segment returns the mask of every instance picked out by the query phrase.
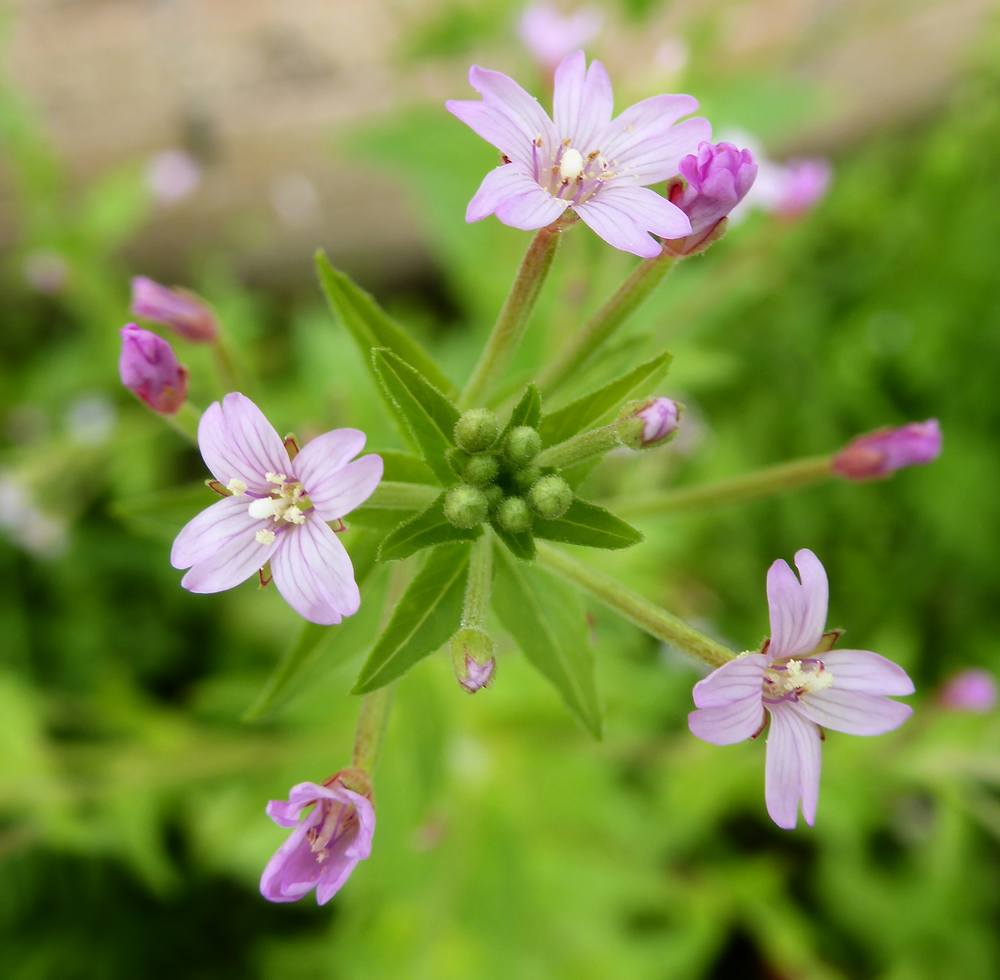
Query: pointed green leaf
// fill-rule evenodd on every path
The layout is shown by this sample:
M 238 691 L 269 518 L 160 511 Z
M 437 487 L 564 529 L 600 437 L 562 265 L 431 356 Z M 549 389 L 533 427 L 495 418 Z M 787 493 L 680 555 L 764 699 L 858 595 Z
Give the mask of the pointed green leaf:
M 481 528 L 465 529 L 456 528 L 445 519 L 443 511 L 444 495 L 442 493 L 428 508 L 396 527 L 382 542 L 378 555 L 378 561 L 393 561 L 408 557 L 422 549 L 450 542 L 475 540 L 481 533 Z
M 365 363 L 370 366 L 370 350 L 374 347 L 383 347 L 393 351 L 418 370 L 435 386 L 450 395 L 456 394 L 454 387 L 424 348 L 409 333 L 386 314 L 370 294 L 359 287 L 344 273 L 332 266 L 324 252 L 320 249 L 315 257 L 318 276 L 329 305 L 336 318 L 340 320 L 354 339 L 363 356 Z
M 638 366 L 606 384 L 543 418 L 539 427 L 544 445 L 548 446 L 564 441 L 570 437 L 603 421 L 615 413 L 629 398 L 654 385 L 663 377 L 669 367 L 672 357 L 665 351 L 657 357 Z
M 416 455 L 396 450 L 374 450 L 383 459 L 383 481 L 392 481 L 421 484 L 436 484 L 437 480 L 433 472 L 422 458 Z
M 535 519 L 532 533 L 539 538 L 603 549 L 619 549 L 629 547 L 643 541 L 643 535 L 631 525 L 599 506 L 576 498 L 568 511 L 562 517 L 555 520 Z
M 527 659 L 557 690 L 570 710 L 597 739 L 601 737 L 602 720 L 594 673 L 594 658 L 591 650 L 585 610 L 576 592 L 535 566 L 526 566 L 515 561 L 502 549 L 498 548 L 493 593 L 493 606 L 506 630 L 511 634 Z
M 454 405 L 418 371 L 388 349 L 377 348 L 371 352 L 376 376 L 400 418 L 422 452 L 428 465 L 439 479 L 446 484 L 454 482 L 454 477 L 444 455 L 452 445 L 452 433 L 459 414 Z
M 414 578 L 397 604 L 389 623 L 377 641 L 361 671 L 353 693 L 364 693 L 381 687 L 400 676 L 422 658 L 434 652 L 450 639 L 460 626 L 468 569 L 470 545 L 464 543 L 441 546 L 431 552 L 424 565 Z
M 502 431 L 498 439 L 498 445 L 502 445 L 504 439 L 509 432 L 516 427 L 523 426 L 537 427 L 541 416 L 541 400 L 538 388 L 533 384 L 529 384 L 523 395 L 512 411 L 509 421 Z
M 535 557 L 536 551 L 533 536 L 529 532 L 515 533 L 509 532 L 501 527 L 495 522 L 491 522 L 491 526 L 499 539 L 510 551 L 515 557 L 523 561 L 532 561 Z

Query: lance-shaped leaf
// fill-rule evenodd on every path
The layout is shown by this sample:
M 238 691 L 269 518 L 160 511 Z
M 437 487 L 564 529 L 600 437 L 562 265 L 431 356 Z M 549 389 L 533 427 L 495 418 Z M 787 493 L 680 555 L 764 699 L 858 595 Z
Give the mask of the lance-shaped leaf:
M 392 481 L 419 484 L 436 484 L 437 480 L 433 472 L 422 458 L 412 454 L 396 450 L 388 450 L 376 449 L 375 452 L 383 459 L 383 481 Z
M 539 538 L 603 549 L 621 549 L 640 543 L 643 539 L 641 532 L 600 506 L 576 498 L 566 513 L 558 519 L 548 520 L 536 517 L 533 526 L 533 534 Z
M 558 410 L 545 416 L 541 421 L 539 429 L 544 445 L 548 446 L 564 441 L 570 437 L 609 418 L 630 398 L 653 386 L 665 375 L 672 359 L 669 353 L 665 352 L 640 365 Z
M 539 392 L 535 385 L 531 384 L 527 388 L 519 401 L 513 409 L 507 424 L 500 434 L 496 445 L 502 445 L 503 441 L 510 431 L 519 426 L 528 426 L 537 429 L 541 416 L 541 400 Z
M 585 609 L 576 592 L 535 566 L 529 566 L 516 562 L 502 549 L 498 548 L 493 593 L 493 606 L 504 627 L 513 637 L 527 659 L 557 690 L 570 710 L 595 737 L 600 738 L 602 721 L 594 673 L 594 660 L 590 645 Z
M 375 644 L 359 676 L 353 693 L 364 693 L 381 687 L 400 676 L 421 659 L 435 651 L 448 641 L 460 626 L 468 569 L 470 545 L 464 543 L 441 546 L 433 550 L 400 599 L 386 628 Z
M 422 373 L 434 385 L 451 396 L 455 394 L 454 387 L 428 353 L 407 331 L 388 316 L 371 295 L 355 284 L 346 274 L 332 266 L 324 252 L 320 249 L 315 257 L 319 280 L 330 307 L 336 318 L 342 322 L 359 348 L 366 364 L 370 366 L 370 350 L 374 347 L 383 347 L 395 352 Z
M 452 434 L 459 415 L 457 408 L 417 370 L 391 351 L 384 348 L 377 348 L 371 352 L 376 375 L 398 416 L 423 454 L 426 461 L 440 481 L 446 484 L 453 482 L 454 477 L 446 459 L 446 452 L 452 445 Z
M 481 533 L 481 528 L 463 529 L 457 528 L 447 521 L 443 513 L 444 495 L 443 493 L 429 507 L 405 521 L 388 534 L 381 544 L 378 555 L 378 561 L 393 561 L 408 557 L 422 549 L 450 542 L 475 540 Z
M 362 506 L 351 512 L 348 518 L 349 524 L 391 531 L 412 518 L 436 501 L 440 493 L 440 488 L 424 483 L 410 483 L 383 479 L 374 492 Z

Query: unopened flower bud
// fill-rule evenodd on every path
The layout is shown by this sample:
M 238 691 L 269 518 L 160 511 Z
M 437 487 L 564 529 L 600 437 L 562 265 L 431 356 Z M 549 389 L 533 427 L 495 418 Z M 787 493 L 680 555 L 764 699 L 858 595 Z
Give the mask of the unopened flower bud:
M 669 398 L 661 396 L 651 400 L 629 404 L 623 413 L 619 431 L 620 440 L 626 445 L 634 449 L 643 449 L 655 447 L 669 441 L 677 432 L 682 411 L 682 405 Z
M 169 343 L 158 335 L 129 323 L 121 330 L 122 346 L 119 363 L 122 384 L 159 414 L 174 415 L 186 401 L 188 386 L 188 371 L 179 364 Z
M 470 452 L 479 452 L 490 448 L 496 440 L 498 435 L 498 424 L 495 414 L 487 409 L 472 409 L 463 413 L 456 422 L 454 429 L 454 440 L 459 447 Z
M 464 476 L 465 468 L 473 456 L 464 450 L 454 447 L 452 447 L 446 450 L 445 457 L 447 462 L 453 471 L 460 477 Z
M 493 640 L 482 630 L 475 627 L 464 627 L 455 634 L 450 643 L 451 654 L 456 677 L 461 687 L 469 693 L 474 693 L 490 684 L 495 674 L 496 666 Z
M 483 491 L 478 488 L 462 484 L 454 487 L 448 491 L 443 506 L 444 516 L 453 526 L 464 529 L 476 527 L 486 518 L 488 509 L 488 501 Z
M 566 480 L 555 474 L 550 474 L 542 477 L 531 487 L 528 496 L 529 503 L 536 513 L 543 518 L 553 520 L 562 517 L 569 509 L 573 500 L 573 492 Z
M 527 493 L 530 488 L 543 474 L 541 468 L 535 465 L 529 465 L 518 470 L 514 473 L 512 479 L 517 489 L 523 493 Z
M 523 466 L 531 462 L 540 452 L 542 444 L 540 435 L 535 429 L 529 426 L 518 426 L 511 431 L 506 440 L 505 451 L 508 460 L 515 466 Z
M 513 534 L 529 531 L 532 524 L 532 515 L 527 503 L 522 497 L 505 497 L 497 508 L 497 520 L 501 528 Z
M 968 669 L 952 676 L 945 684 L 938 694 L 938 700 L 941 705 L 951 710 L 985 714 L 993 709 L 997 700 L 997 687 L 995 679 L 988 671 L 981 669 Z
M 886 428 L 858 437 L 851 442 L 834 457 L 832 467 L 837 474 L 850 480 L 864 480 L 884 477 L 896 470 L 907 466 L 927 464 L 935 460 L 941 452 L 942 438 L 939 423 L 935 418 L 923 422 L 913 423 L 897 428 Z
M 191 342 L 210 343 L 216 341 L 218 329 L 214 314 L 204 301 L 193 293 L 180 289 L 171 289 L 145 277 L 135 277 L 132 281 L 131 312 L 135 315 L 169 327 Z
M 463 474 L 466 482 L 474 486 L 485 487 L 493 483 L 499 474 L 499 463 L 495 455 L 489 454 L 471 456 L 465 466 Z
M 489 511 L 494 511 L 500 503 L 504 496 L 502 488 L 498 484 L 493 484 L 483 489 L 487 500 Z

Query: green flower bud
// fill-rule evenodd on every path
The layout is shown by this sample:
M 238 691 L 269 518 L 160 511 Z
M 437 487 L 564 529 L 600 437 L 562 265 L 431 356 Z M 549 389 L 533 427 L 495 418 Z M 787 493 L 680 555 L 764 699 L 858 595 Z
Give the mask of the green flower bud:
M 465 465 L 464 474 L 465 481 L 473 486 L 484 487 L 493 484 L 499 474 L 499 462 L 496 456 L 492 454 L 482 454 L 471 457 Z
M 446 461 L 457 476 L 462 477 L 464 473 L 465 468 L 472 457 L 467 451 L 453 447 L 447 450 L 445 454 Z
M 530 488 L 543 474 L 540 467 L 533 465 L 529 465 L 515 472 L 512 478 L 514 484 L 519 491 L 526 493 Z
M 488 502 L 488 507 L 491 512 L 495 510 L 502 500 L 504 496 L 502 488 L 496 484 L 492 484 L 483 490 Z
M 495 414 L 487 409 L 472 409 L 463 413 L 456 422 L 454 429 L 454 440 L 459 447 L 470 452 L 477 452 L 487 449 L 494 444 L 498 435 L 498 424 Z
M 528 426 L 518 426 L 511 431 L 506 440 L 505 451 L 507 457 L 514 466 L 522 466 L 531 462 L 540 451 L 542 446 L 540 434 L 533 428 Z
M 540 517 L 547 519 L 556 519 L 563 516 L 569 509 L 573 501 L 574 494 L 569 484 L 560 476 L 553 474 L 542 476 L 529 490 L 528 499 L 531 506 Z
M 489 685 L 495 673 L 496 665 L 493 640 L 482 630 L 475 627 L 464 627 L 453 636 L 450 646 L 456 678 L 463 689 L 472 694 Z
M 497 520 L 501 528 L 511 533 L 519 533 L 529 531 L 532 524 L 532 517 L 531 512 L 525 500 L 520 497 L 507 497 L 502 501 L 497 510 Z
M 467 529 L 475 527 L 483 522 L 487 515 L 488 505 L 487 499 L 482 490 L 462 484 L 451 488 L 446 495 L 443 507 L 444 514 L 449 523 L 458 528 Z

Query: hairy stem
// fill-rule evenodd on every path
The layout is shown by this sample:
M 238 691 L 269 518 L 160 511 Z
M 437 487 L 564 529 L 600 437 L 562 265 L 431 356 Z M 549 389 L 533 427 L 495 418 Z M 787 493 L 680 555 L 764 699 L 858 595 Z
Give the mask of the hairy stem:
M 473 545 L 471 551 L 461 625 L 465 627 L 484 629 L 490 602 L 492 576 L 493 535 L 487 530 Z
M 567 467 L 605 453 L 622 445 L 620 437 L 620 423 L 616 421 L 602 427 L 576 434 L 563 442 L 547 448 L 539 454 L 535 461 L 539 466 L 560 468 Z

